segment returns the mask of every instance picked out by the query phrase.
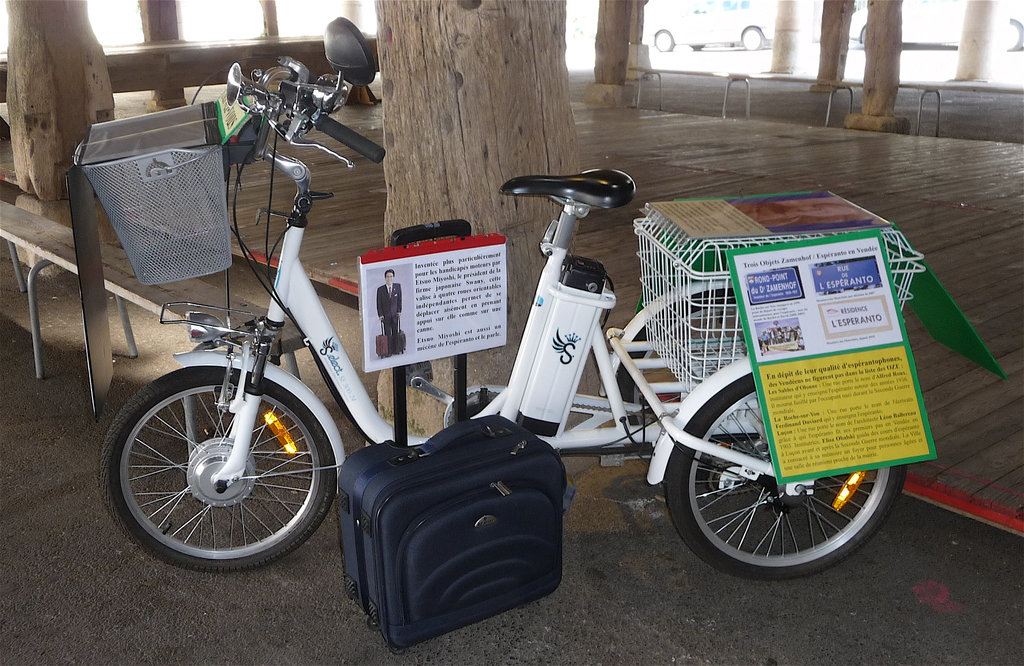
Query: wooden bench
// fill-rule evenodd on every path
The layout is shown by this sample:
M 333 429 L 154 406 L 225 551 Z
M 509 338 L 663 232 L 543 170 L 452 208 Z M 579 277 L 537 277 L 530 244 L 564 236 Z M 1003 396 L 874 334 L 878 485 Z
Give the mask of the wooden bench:
M 745 118 L 750 119 L 750 79 L 757 80 L 802 83 L 810 85 L 818 84 L 829 89 L 829 97 L 824 124 L 828 126 L 835 94 L 841 90 L 848 92 L 850 112 L 853 108 L 853 88 L 864 85 L 858 82 L 836 81 L 825 81 L 812 77 L 767 73 L 753 74 L 670 69 L 658 69 L 639 67 L 629 67 L 628 70 L 638 75 L 637 93 L 635 106 L 639 108 L 643 81 L 654 79 L 658 80 L 659 100 L 658 110 L 662 109 L 663 103 L 662 74 L 673 75 L 698 76 L 720 78 L 727 80 L 723 102 L 721 118 L 725 119 L 727 115 L 729 93 L 732 85 L 737 82 L 743 82 L 745 86 Z
M 35 364 L 36 378 L 45 377 L 41 348 L 41 339 L 35 282 L 40 270 L 54 264 L 78 275 L 72 228 L 0 201 L 0 235 L 7 241 L 20 290 L 28 294 L 31 331 Z M 109 244 L 101 244 L 105 289 L 115 296 L 131 357 L 135 357 L 137 352 L 125 302 L 131 302 L 159 316 L 166 302 L 222 303 L 224 299 L 223 291 L 196 279 L 160 285 L 143 285 L 136 279 L 122 248 Z M 23 278 L 17 247 L 36 254 L 37 259 L 29 272 L 27 281 Z M 240 302 L 237 307 L 251 307 Z

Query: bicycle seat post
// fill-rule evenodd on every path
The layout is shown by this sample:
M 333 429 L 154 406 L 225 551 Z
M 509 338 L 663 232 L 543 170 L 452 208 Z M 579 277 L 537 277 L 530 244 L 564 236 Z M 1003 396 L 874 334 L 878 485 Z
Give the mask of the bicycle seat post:
M 555 248 L 563 250 L 568 250 L 576 225 L 577 220 L 589 215 L 590 207 L 567 198 L 551 197 L 555 201 L 561 205 L 562 209 L 554 228 L 550 233 L 550 239 L 547 234 L 544 239 L 545 253 L 549 257 L 551 253 L 549 250 Z

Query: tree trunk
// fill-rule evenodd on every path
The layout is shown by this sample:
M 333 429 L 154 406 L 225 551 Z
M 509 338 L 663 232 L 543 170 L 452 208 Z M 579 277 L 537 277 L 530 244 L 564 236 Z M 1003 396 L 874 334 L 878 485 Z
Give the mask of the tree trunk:
M 174 40 L 179 39 L 179 13 L 177 0 L 140 0 L 140 7 L 144 37 L 146 42 Z M 184 90 L 180 87 L 154 90 L 151 98 L 147 105 L 149 111 L 163 110 L 185 106 Z
M 384 142 L 388 152 L 384 168 L 388 196 L 384 227 L 386 239 L 395 228 L 439 220 L 463 218 L 471 222 L 475 233 L 498 232 L 507 236 L 509 322 L 507 347 L 471 356 L 471 381 L 505 381 L 514 358 L 516 340 L 525 323 L 536 276 L 543 262 L 536 245 L 556 210 L 547 199 L 513 198 L 499 194 L 500 185 L 513 176 L 531 173 L 572 173 L 578 169 L 578 147 L 570 104 L 565 56 L 565 5 L 563 1 L 479 0 L 396 2 L 378 0 L 378 52 L 382 77 Z M 390 373 L 382 373 L 381 403 L 388 394 Z M 410 416 L 422 425 L 426 418 L 415 414 L 415 399 L 410 395 Z
M 7 0 L 10 41 L 8 57 L 8 100 L 15 168 L 19 187 L 43 200 L 66 199 L 65 172 L 71 163 L 74 147 L 83 138 L 89 124 L 113 119 L 113 100 L 104 54 L 91 29 L 85 3 L 74 0 L 39 2 L 31 0 Z
M 604 106 L 622 106 L 625 102 L 625 84 L 629 55 L 629 48 L 631 17 L 634 11 L 635 0 L 600 0 L 597 33 L 595 43 L 595 81 L 587 86 L 585 97 L 586 103 Z
M 854 7 L 854 0 L 824 0 L 821 31 L 820 46 L 819 68 L 817 77 L 819 81 L 840 81 L 844 80 L 848 51 L 850 26 Z
M 862 113 L 848 115 L 845 122 L 846 128 L 906 134 L 909 130 L 909 118 L 895 116 L 895 106 L 900 78 L 900 59 L 902 43 L 902 0 L 869 0 L 865 49 L 866 57 L 862 106 Z

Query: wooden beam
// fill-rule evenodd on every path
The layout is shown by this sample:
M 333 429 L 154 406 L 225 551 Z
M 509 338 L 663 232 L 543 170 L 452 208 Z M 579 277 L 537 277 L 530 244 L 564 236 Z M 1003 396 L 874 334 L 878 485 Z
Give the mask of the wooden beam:
M 259 59 L 246 64 L 246 68 L 273 66 L 278 56 L 288 55 L 304 63 L 315 75 L 332 71 L 325 58 L 322 37 L 284 38 L 277 37 L 226 42 L 189 42 L 181 40 L 119 47 L 107 47 L 106 60 L 111 88 L 114 93 L 154 90 L 158 87 L 188 87 L 225 82 L 227 63 L 253 56 Z M 4 94 L 7 88 L 8 61 L 0 61 L 0 102 L 7 100 Z M 368 38 L 371 49 L 376 53 L 376 38 Z

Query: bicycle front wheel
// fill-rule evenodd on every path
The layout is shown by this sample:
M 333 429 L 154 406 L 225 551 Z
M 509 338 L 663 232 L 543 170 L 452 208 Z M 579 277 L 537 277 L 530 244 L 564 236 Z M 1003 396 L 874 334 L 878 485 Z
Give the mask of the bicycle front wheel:
M 683 540 L 699 557 L 718 569 L 737 576 L 760 579 L 786 579 L 820 572 L 852 554 L 879 529 L 900 494 L 907 470 L 902 466 L 868 471 L 847 501 L 837 509 L 832 506 L 838 493 L 850 480 L 850 474 L 815 479 L 812 494 L 790 497 L 777 487 L 773 478 L 763 476 L 755 480 L 744 477 L 735 464 L 679 446 L 670 457 L 665 483 L 666 498 L 674 524 Z M 719 392 L 691 419 L 686 431 L 706 440 L 770 460 L 752 375 L 746 375 Z
M 141 390 L 117 415 L 104 441 L 100 470 L 102 490 L 111 513 L 130 538 L 161 559 L 189 569 L 231 571 L 257 567 L 277 559 L 294 550 L 317 529 L 329 508 L 337 485 L 333 454 L 322 426 L 297 398 L 278 384 L 266 379 L 243 478 L 219 493 L 212 483 L 213 470 L 226 460 L 232 446 L 227 438 L 233 415 L 217 405 L 225 373 L 223 368 L 193 366 L 165 375 Z M 237 391 L 238 372 L 234 372 L 229 385 Z

